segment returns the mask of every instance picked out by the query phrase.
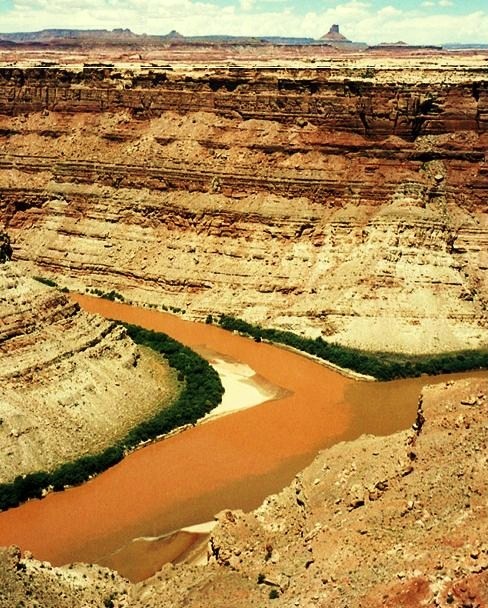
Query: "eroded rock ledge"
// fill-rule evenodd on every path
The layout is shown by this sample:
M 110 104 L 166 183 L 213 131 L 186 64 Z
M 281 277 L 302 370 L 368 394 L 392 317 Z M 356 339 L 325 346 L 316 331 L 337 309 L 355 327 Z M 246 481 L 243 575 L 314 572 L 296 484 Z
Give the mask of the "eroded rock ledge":
M 165 362 L 148 352 L 139 349 L 126 335 L 124 330 L 109 321 L 83 312 L 61 292 L 24 275 L 13 261 L 0 265 L 0 382 L 2 389 L 0 401 L 0 482 L 10 482 L 18 475 L 43 470 L 51 470 L 63 463 L 85 454 L 96 453 L 108 447 L 173 397 L 177 389 L 174 375 Z
M 200 320 L 208 314 L 228 313 L 259 323 L 326 338 L 357 347 L 418 353 L 473 348 L 488 343 L 488 240 L 487 199 L 488 98 L 486 61 L 459 56 L 388 62 L 381 58 L 333 63 L 323 68 L 136 68 L 36 68 L 8 67 L 0 69 L 0 211 L 8 224 L 19 257 L 37 265 L 39 274 L 50 274 L 72 286 L 114 289 L 137 301 L 177 306 Z
M 488 380 L 470 379 L 425 388 L 414 429 L 385 438 L 364 437 L 352 443 L 340 444 L 322 453 L 286 490 L 267 499 L 260 509 L 248 514 L 229 511 L 221 513 L 208 547 L 210 561 L 207 566 L 166 566 L 157 576 L 135 586 L 103 569 L 81 567 L 53 569 L 11 550 L 2 552 L 0 606 L 11 606 L 12 601 L 28 596 L 47 608 L 70 606 L 73 597 L 83 598 L 86 606 L 102 606 L 108 596 L 116 607 L 183 606 L 244 608 L 253 605 L 276 605 L 286 607 L 355 607 L 486 606 L 488 602 L 488 525 L 486 468 L 488 439 Z M 273 589 L 277 599 L 269 599 Z

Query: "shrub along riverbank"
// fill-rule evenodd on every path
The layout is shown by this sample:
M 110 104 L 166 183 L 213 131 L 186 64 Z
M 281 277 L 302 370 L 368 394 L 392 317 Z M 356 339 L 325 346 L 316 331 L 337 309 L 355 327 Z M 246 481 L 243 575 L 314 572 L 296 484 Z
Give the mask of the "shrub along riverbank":
M 391 353 L 365 351 L 327 342 L 321 338 L 313 339 L 300 336 L 288 331 L 262 328 L 231 316 L 223 315 L 217 320 L 218 325 L 225 329 L 238 332 L 258 340 L 264 340 L 288 346 L 307 353 L 346 369 L 373 377 L 383 381 L 410 377 L 467 371 L 488 368 L 488 349 L 472 350 L 441 354 L 425 355 L 407 355 Z
M 224 390 L 218 375 L 208 362 L 191 350 L 165 334 L 151 331 L 132 325 L 125 325 L 129 336 L 137 343 L 149 347 L 166 358 L 170 366 L 177 370 L 178 379 L 182 384 L 182 391 L 173 404 L 157 412 L 151 419 L 142 422 L 114 445 L 95 455 L 87 455 L 65 464 L 51 472 L 42 471 L 16 477 L 12 483 L 0 484 L 0 510 L 14 507 L 31 498 L 40 498 L 44 489 L 51 487 L 55 490 L 60 490 L 69 485 L 78 485 L 122 460 L 126 453 L 141 443 L 167 433 L 180 426 L 194 423 L 220 403 Z

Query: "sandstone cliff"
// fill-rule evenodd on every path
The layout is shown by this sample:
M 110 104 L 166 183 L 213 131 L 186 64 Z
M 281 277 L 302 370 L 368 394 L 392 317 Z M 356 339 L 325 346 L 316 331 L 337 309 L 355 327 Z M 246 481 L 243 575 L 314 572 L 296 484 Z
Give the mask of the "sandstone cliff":
M 176 391 L 176 381 L 167 364 L 149 352 L 142 351 L 125 335 L 125 331 L 111 322 L 83 312 L 62 293 L 23 275 L 13 261 L 0 265 L 0 382 L 2 389 L 0 400 L 0 482 L 11 481 L 18 475 L 41 470 L 51 470 L 64 462 L 88 453 L 96 453 L 111 445 L 132 427 L 170 400 Z
M 482 608 L 488 605 L 487 483 L 486 476 L 488 438 L 486 422 L 488 403 L 488 380 L 472 379 L 425 388 L 414 429 L 385 438 L 363 437 L 352 443 L 340 444 L 322 453 L 286 490 L 267 499 L 254 513 L 223 512 L 208 544 L 209 564 L 205 566 L 170 565 L 144 583 L 132 585 L 105 570 L 80 566 L 52 569 L 12 550 L 1 553 L 0 604 L 2 608 L 27 597 L 47 608 L 70 606 L 69 599 L 82 598 L 85 606 L 103 606 L 109 596 L 114 607 L 222 607 L 245 608 L 254 605 L 312 608 L 335 606 L 347 608 L 447 606 Z
M 0 68 L 0 210 L 11 231 L 19 256 L 75 288 L 109 286 L 136 300 L 178 306 L 197 318 L 222 312 L 359 347 L 420 352 L 476 347 L 487 343 L 488 251 L 487 203 L 488 93 L 485 62 L 464 58 L 465 64 L 455 65 L 453 59 L 394 62 L 369 57 L 367 62 L 330 62 L 326 68 L 198 68 L 12 68 Z

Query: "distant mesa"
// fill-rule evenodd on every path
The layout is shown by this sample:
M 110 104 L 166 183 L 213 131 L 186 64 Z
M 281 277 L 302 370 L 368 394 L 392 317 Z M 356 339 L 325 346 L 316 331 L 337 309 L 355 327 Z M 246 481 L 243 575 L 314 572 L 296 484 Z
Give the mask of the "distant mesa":
M 372 51 L 388 51 L 443 50 L 440 46 L 411 45 L 403 41 L 393 42 L 383 42 L 377 45 L 369 45 L 363 42 L 352 41 L 340 32 L 339 24 L 333 24 L 327 33 L 318 39 L 274 36 L 254 37 L 248 37 L 228 35 L 211 35 L 185 36 L 175 30 L 163 35 L 136 34 L 127 28 L 115 28 L 111 30 L 102 29 L 94 30 L 60 29 L 47 29 L 30 32 L 0 33 L 0 48 L 13 49 L 18 45 L 22 46 L 47 47 L 85 47 L 92 45 L 103 47 L 118 46 L 127 46 L 133 48 L 139 44 L 155 46 L 183 46 L 187 45 L 192 47 L 205 46 L 255 46 L 259 47 L 265 45 L 289 47 L 294 46 L 317 46 L 341 52 Z
M 377 45 L 369 46 L 367 50 L 385 50 L 394 51 L 398 50 L 403 51 L 428 50 L 442 50 L 443 46 L 427 45 L 412 45 L 407 43 L 403 41 L 399 41 L 395 42 L 382 42 Z
M 181 34 L 175 30 L 170 31 L 165 37 L 169 39 L 185 40 L 184 39 L 185 37 Z
M 333 24 L 330 28 L 329 32 L 320 38 L 320 40 L 326 42 L 335 44 L 339 43 L 344 44 L 351 44 L 352 42 L 351 40 L 347 39 L 344 35 L 340 33 L 339 26 L 338 24 Z
M 112 30 L 100 29 L 78 30 L 80 29 L 46 29 L 37 31 L 29 32 L 0 33 L 0 39 L 3 41 L 9 41 L 17 43 L 52 42 L 67 40 L 83 40 L 88 39 L 93 40 L 120 40 L 124 41 L 137 39 L 139 36 L 127 28 L 116 28 Z
M 396 42 L 391 42 L 393 43 L 387 42 L 383 42 L 378 46 L 408 46 L 408 44 L 404 41 L 398 41 Z
M 340 32 L 340 28 L 338 24 L 332 24 L 328 32 L 319 39 L 312 43 L 316 45 L 325 45 L 342 50 L 350 50 L 355 51 L 367 49 L 367 44 L 360 42 L 354 42 L 349 39 Z
M 112 31 L 113 34 L 122 35 L 127 35 L 134 36 L 135 34 L 128 28 L 114 28 Z
M 165 45 L 169 44 L 170 46 L 187 45 L 192 44 L 193 40 L 186 37 L 179 32 L 175 30 L 171 30 L 168 34 L 158 36 L 154 36 L 153 39 L 157 39 L 161 43 L 165 44 Z

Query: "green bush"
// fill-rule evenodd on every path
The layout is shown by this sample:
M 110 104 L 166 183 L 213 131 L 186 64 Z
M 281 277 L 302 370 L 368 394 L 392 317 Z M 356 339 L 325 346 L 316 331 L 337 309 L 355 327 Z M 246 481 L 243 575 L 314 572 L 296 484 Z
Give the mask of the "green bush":
M 191 350 L 164 334 L 150 331 L 133 325 L 125 325 L 128 334 L 135 342 L 150 347 L 168 360 L 170 366 L 175 369 L 183 385 L 181 393 L 171 406 L 160 410 L 151 418 L 134 427 L 121 441 L 97 454 L 83 456 L 71 462 L 65 463 L 52 472 L 37 472 L 17 477 L 13 483 L 0 484 L 0 509 L 4 510 L 15 506 L 31 498 L 40 498 L 43 490 L 51 486 L 56 490 L 61 490 L 66 486 L 79 484 L 119 462 L 127 451 L 143 442 L 165 434 L 182 425 L 194 423 L 220 403 L 224 390 L 218 375 L 208 362 Z
M 147 346 L 166 357 L 171 367 L 177 370 L 179 378 L 184 378 L 184 388 L 179 397 L 171 407 L 160 411 L 156 416 L 138 426 L 129 433 L 124 442 L 126 448 L 132 447 L 138 443 L 165 433 L 184 424 L 192 424 L 215 407 L 221 401 L 224 390 L 217 373 L 210 364 L 190 349 L 182 345 L 165 334 L 155 332 L 132 325 L 125 325 L 129 336 L 137 343 Z
M 57 283 L 55 281 L 45 277 L 36 276 L 32 277 L 37 281 L 41 283 L 50 287 L 57 287 Z
M 102 293 L 100 297 L 111 301 L 115 301 L 117 300 L 123 302 L 124 302 L 125 299 L 123 295 L 113 290 L 111 291 L 106 293 Z
M 374 377 L 379 380 L 389 380 L 401 378 L 421 376 L 425 374 L 430 375 L 483 369 L 488 367 L 488 349 L 484 349 L 449 353 L 436 355 L 424 355 L 412 356 L 400 354 L 368 351 L 364 351 L 325 341 L 321 338 L 313 339 L 300 336 L 288 331 L 264 328 L 227 315 L 222 315 L 218 321 L 219 325 L 225 329 L 238 332 L 253 338 L 257 341 L 266 340 L 292 347 L 347 369 Z
M 123 295 L 113 290 L 109 292 L 104 292 L 97 288 L 88 289 L 88 292 L 101 298 L 106 299 L 111 301 L 115 301 L 117 300 L 122 302 L 126 301 Z

